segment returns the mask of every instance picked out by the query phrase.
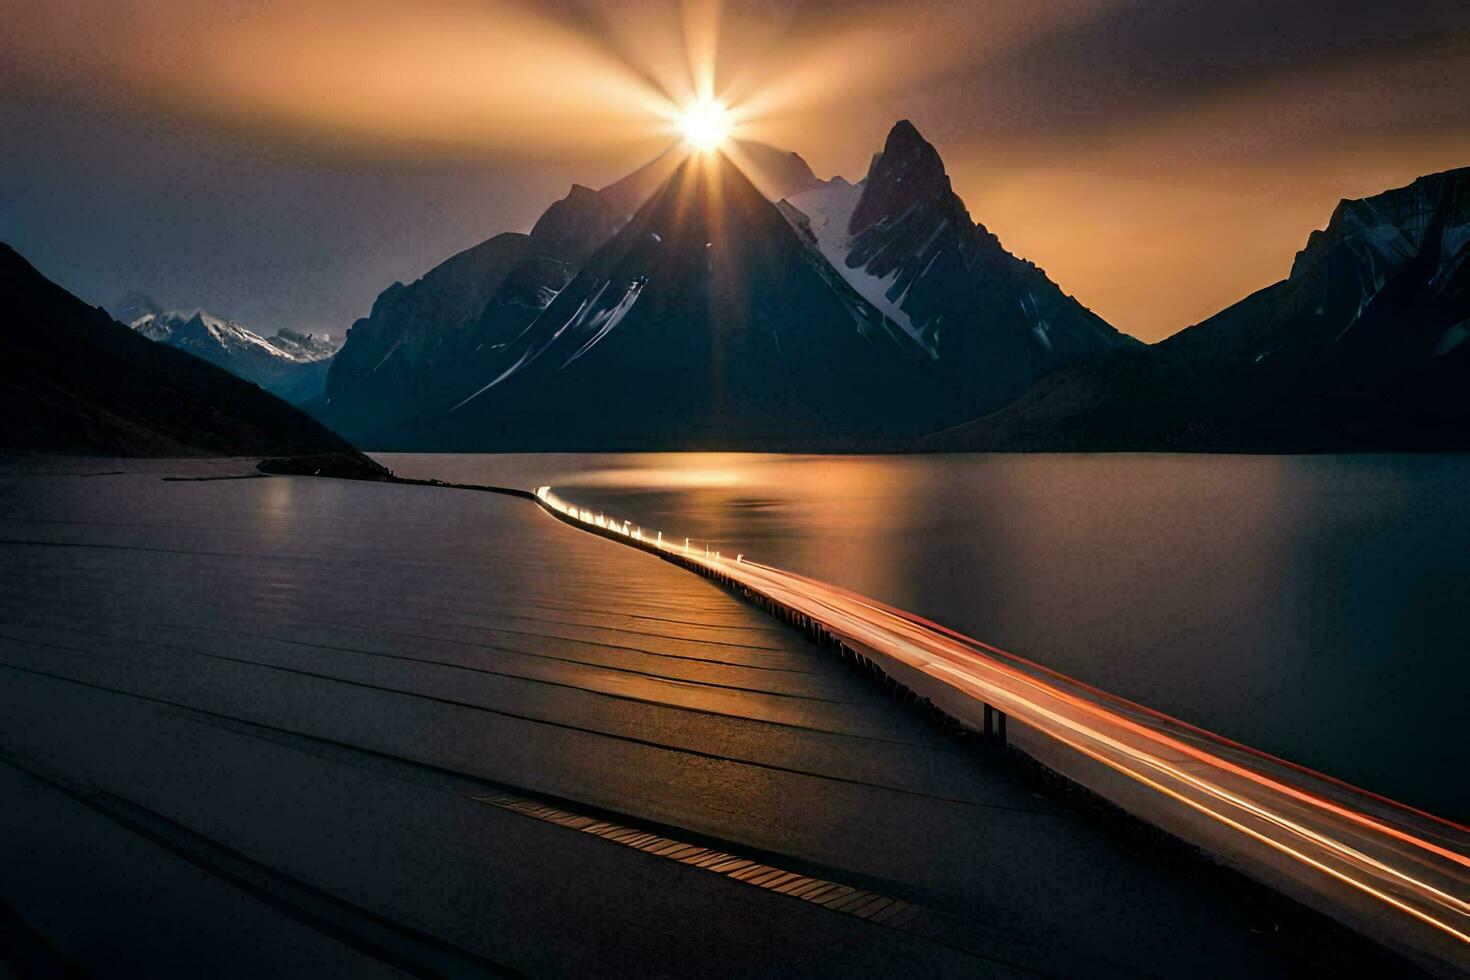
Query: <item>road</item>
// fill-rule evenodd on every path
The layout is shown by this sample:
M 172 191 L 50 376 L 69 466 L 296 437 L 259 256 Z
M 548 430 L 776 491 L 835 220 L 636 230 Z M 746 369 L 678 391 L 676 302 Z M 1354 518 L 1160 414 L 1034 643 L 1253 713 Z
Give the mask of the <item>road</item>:
M 1470 968 L 1470 829 L 1258 751 L 1121 698 L 868 597 L 739 556 L 711 554 L 673 534 L 641 529 L 578 507 L 544 486 L 536 492 L 543 504 L 563 519 L 722 576 L 818 622 L 844 644 L 879 664 L 885 672 L 974 730 L 983 730 L 986 704 L 1008 715 L 1010 738 L 1019 748 L 1135 814 L 1213 852 L 1276 887 L 1439 970 Z

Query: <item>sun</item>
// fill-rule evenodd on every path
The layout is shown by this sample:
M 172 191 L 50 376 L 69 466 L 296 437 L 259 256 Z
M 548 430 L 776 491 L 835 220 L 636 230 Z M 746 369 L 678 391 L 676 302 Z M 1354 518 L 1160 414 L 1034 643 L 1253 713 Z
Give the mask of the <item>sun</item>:
M 692 105 L 681 114 L 679 122 L 685 141 L 697 150 L 708 152 L 718 149 L 727 139 L 730 129 L 728 110 L 723 103 L 712 99 L 706 99 Z

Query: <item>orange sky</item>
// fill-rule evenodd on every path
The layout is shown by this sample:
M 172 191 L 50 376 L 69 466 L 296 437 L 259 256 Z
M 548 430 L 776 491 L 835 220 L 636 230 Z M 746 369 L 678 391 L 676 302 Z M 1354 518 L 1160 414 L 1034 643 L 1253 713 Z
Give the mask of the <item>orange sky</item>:
M 1266 0 L 1219 2 L 1084 0 L 849 2 L 613 0 L 152 0 L 0 0 L 0 124 L 29 136 L 4 162 L 0 236 L 61 266 L 63 282 L 104 303 L 120 285 L 194 294 L 159 298 L 272 320 L 263 327 L 347 325 L 393 277 L 413 277 L 449 254 L 499 230 L 523 229 L 571 178 L 596 185 L 614 179 L 670 138 L 670 116 L 701 88 L 725 97 L 745 124 L 744 135 L 800 151 L 821 175 L 860 176 L 893 120 L 910 117 L 939 149 L 973 216 L 1119 328 L 1154 341 L 1283 276 L 1310 229 L 1322 226 L 1339 197 L 1371 194 L 1429 171 L 1470 164 L 1470 33 L 1458 3 L 1342 3 L 1329 13 Z M 106 174 L 108 155 L 137 159 L 135 140 L 147 138 L 150 164 L 135 174 Z M 197 259 L 201 237 L 219 249 L 218 269 Z M 191 271 L 186 280 L 168 276 L 170 247 Z M 83 214 L 115 215 L 104 229 Z

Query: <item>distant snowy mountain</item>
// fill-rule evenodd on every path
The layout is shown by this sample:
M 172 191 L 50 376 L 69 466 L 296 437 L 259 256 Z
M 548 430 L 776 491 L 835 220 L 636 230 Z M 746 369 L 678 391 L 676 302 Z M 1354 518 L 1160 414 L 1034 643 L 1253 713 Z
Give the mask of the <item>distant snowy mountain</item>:
M 934 450 L 1149 450 L 1281 452 L 1470 449 L 1470 242 L 1470 167 L 1422 177 L 1405 187 L 1338 204 L 1324 230 L 1313 232 L 1286 277 L 1159 344 L 1058 371 L 1006 408 L 925 441 Z
M 162 343 L 153 343 L 48 280 L 11 248 L 0 243 L 0 333 L 5 341 L 0 361 L 0 452 L 38 452 L 114 456 L 314 455 L 333 454 L 374 469 L 343 440 L 303 413 L 223 370 Z M 155 303 L 145 310 L 126 304 L 136 320 L 160 315 Z
M 117 318 L 145 337 L 188 352 L 255 383 L 292 403 L 303 404 L 322 395 L 329 363 L 338 349 L 329 336 L 318 336 L 285 329 L 267 338 L 232 319 L 217 316 L 205 310 L 165 310 L 144 293 L 131 293 L 113 308 Z

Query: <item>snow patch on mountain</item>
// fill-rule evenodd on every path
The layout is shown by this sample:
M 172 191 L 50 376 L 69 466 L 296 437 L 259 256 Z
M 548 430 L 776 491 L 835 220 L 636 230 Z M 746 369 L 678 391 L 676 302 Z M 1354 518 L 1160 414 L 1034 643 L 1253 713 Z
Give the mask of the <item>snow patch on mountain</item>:
M 864 181 L 854 184 L 838 177 L 820 187 L 791 196 L 785 202 L 807 219 L 807 225 L 821 254 L 858 294 L 901 327 L 911 338 L 933 353 L 932 347 L 902 308 L 904 294 L 892 295 L 900 270 L 896 267 L 884 277 L 873 276 L 862 267 L 850 267 L 847 261 L 854 241 L 848 230 L 853 213 L 862 195 Z M 793 216 L 783 208 L 789 220 Z
M 541 321 L 545 314 L 531 323 L 516 340 L 535 338 L 516 361 L 501 371 L 490 381 L 454 405 L 449 411 L 453 413 L 532 363 L 565 335 L 575 342 L 579 337 L 585 337 L 572 354 L 558 366 L 558 370 L 566 368 L 593 348 L 617 326 L 633 307 L 647 280 L 641 277 L 615 289 L 613 281 L 603 281 L 588 298 L 584 299 L 570 317 L 550 331 L 545 331 Z
M 589 351 L 611 331 L 627 314 L 636 302 L 647 280 L 639 278 L 631 282 L 611 306 L 605 305 L 603 299 L 612 283 L 606 283 L 574 322 L 570 323 L 567 328 L 582 333 L 590 333 L 589 337 L 561 366 L 565 368 Z
M 309 363 L 327 359 L 334 356 L 341 344 L 334 342 L 330 334 L 317 335 L 309 333 L 303 333 L 282 327 L 274 336 L 265 339 L 273 347 L 304 363 Z

